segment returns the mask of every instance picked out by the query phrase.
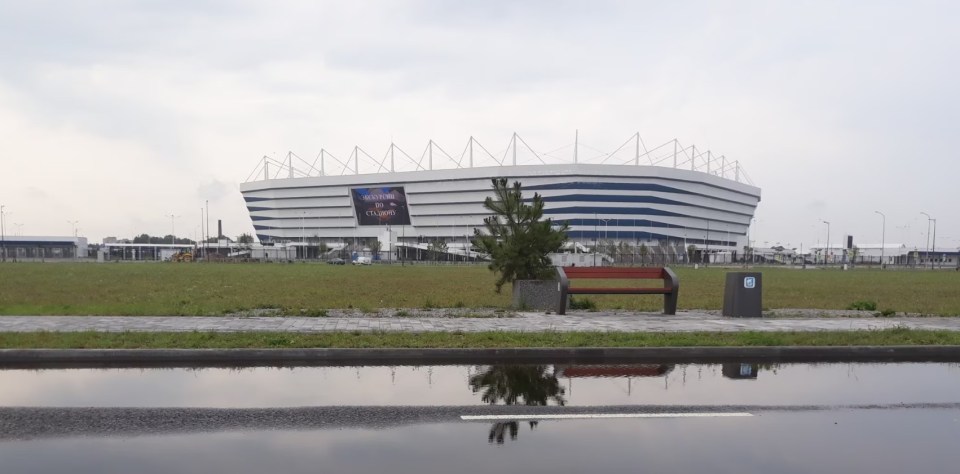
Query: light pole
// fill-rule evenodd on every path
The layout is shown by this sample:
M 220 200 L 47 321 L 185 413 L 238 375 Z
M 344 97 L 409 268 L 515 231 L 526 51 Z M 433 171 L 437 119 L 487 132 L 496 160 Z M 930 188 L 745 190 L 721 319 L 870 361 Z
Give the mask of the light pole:
M 200 209 L 201 219 L 199 229 L 199 233 L 198 242 L 200 242 L 199 246 L 202 250 L 202 254 L 204 259 L 205 259 L 207 255 L 206 248 L 206 241 L 204 237 L 204 209 L 202 206 Z
M 613 219 L 606 218 L 608 219 L 600 219 L 604 224 L 605 229 L 604 238 L 605 241 L 603 245 L 605 246 L 608 245 L 609 241 L 608 228 L 608 222 Z M 608 250 L 610 249 L 605 249 Z
M 596 259 L 598 239 L 598 232 L 597 228 L 599 219 L 597 213 L 595 213 L 594 226 L 594 234 L 593 241 L 594 243 L 592 252 L 593 254 L 593 266 L 596 267 Z
M 17 231 L 16 235 L 18 236 L 22 236 L 22 226 L 25 224 L 21 223 L 14 223 L 13 225 L 17 227 Z
M 74 221 L 69 221 L 68 219 L 67 223 L 71 224 L 73 228 L 73 233 L 74 237 L 77 237 L 77 225 L 79 222 L 78 220 Z
M 300 218 L 301 222 L 301 250 L 303 254 L 301 258 L 306 259 L 306 248 L 304 244 L 305 242 L 305 231 L 304 222 L 306 211 L 302 211 Z
M 171 218 L 171 245 L 175 245 L 175 218 L 180 217 L 179 215 L 169 214 L 170 215 L 166 215 L 166 216 Z
M 205 200 L 206 218 L 205 228 L 205 232 L 206 240 L 209 240 L 210 233 L 209 224 L 209 200 Z M 207 260 L 209 251 L 209 245 L 205 250 L 204 255 L 204 259 Z
M 5 262 L 6 260 L 5 236 L 4 223 L 4 213 L 5 205 L 0 205 L 0 261 Z
M 825 247 L 824 258 L 824 265 L 828 264 L 827 260 L 829 255 L 830 241 L 830 222 L 821 219 L 821 222 L 825 223 L 827 227 L 827 238 Z
M 928 219 L 928 227 L 926 237 L 926 257 L 931 263 L 931 268 L 933 267 L 931 258 L 930 257 L 931 252 L 930 245 L 930 233 L 931 221 L 936 222 L 930 215 L 925 212 L 920 212 L 920 214 L 925 215 Z
M 707 225 L 707 229 L 705 245 L 706 249 L 706 262 L 704 262 L 705 265 L 709 264 L 710 260 L 709 252 L 710 240 L 710 221 L 708 218 L 706 221 Z
M 931 245 L 932 245 L 932 251 L 935 255 L 936 251 L 936 235 L 937 221 L 936 219 L 932 219 L 933 223 L 933 233 Z M 933 268 L 933 261 L 931 261 L 931 268 Z
M 882 236 L 881 251 L 880 268 L 883 269 L 884 267 L 884 263 L 885 241 L 885 214 L 879 211 L 874 212 L 882 216 Z

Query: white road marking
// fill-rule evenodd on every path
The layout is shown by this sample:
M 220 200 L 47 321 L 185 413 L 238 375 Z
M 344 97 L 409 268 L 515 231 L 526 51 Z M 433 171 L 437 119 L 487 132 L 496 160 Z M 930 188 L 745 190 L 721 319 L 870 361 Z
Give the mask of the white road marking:
M 574 419 L 606 419 L 629 418 L 694 418 L 717 417 L 749 417 L 754 416 L 750 413 L 742 412 L 711 412 L 706 413 L 647 413 L 577 414 L 543 414 L 539 415 L 531 414 L 507 415 L 462 415 L 460 418 L 465 421 L 485 421 L 508 420 L 522 421 L 523 420 L 551 420 Z

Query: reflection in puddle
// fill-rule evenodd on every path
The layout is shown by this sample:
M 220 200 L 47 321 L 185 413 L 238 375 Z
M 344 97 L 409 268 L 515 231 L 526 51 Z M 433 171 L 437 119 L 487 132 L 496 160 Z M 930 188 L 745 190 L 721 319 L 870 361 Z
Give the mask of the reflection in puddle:
M 483 392 L 480 400 L 491 405 L 501 404 L 508 405 L 547 406 L 551 401 L 558 406 L 565 406 L 564 391 L 557 378 L 548 366 L 540 365 L 529 366 L 519 365 L 496 365 L 485 368 L 480 368 L 480 372 L 469 379 L 469 384 L 473 393 Z M 492 425 L 489 432 L 488 441 L 503 445 L 507 432 L 511 440 L 517 440 L 519 425 L 515 420 L 507 422 L 497 422 Z M 531 431 L 537 427 L 537 421 L 529 421 Z
M 957 463 L 953 442 L 960 434 L 960 368 L 954 364 L 759 364 L 747 361 L 713 365 L 681 364 L 435 366 L 129 370 L 0 370 L 0 455 L 4 472 L 50 472 L 99 473 L 137 466 L 137 472 L 318 472 L 405 472 L 633 472 L 639 465 L 652 472 L 953 472 Z
M 481 400 L 491 405 L 514 405 L 537 406 L 563 406 L 567 403 L 564 398 L 565 390 L 560 384 L 558 377 L 568 378 L 655 377 L 663 376 L 673 370 L 673 365 L 636 364 L 638 365 L 577 365 L 557 366 L 533 365 L 498 365 L 478 367 L 478 373 L 470 377 L 469 384 L 473 393 L 482 392 Z M 503 444 L 508 433 L 511 440 L 517 440 L 519 425 L 518 421 L 494 422 L 489 431 L 488 441 L 492 443 Z M 538 425 L 538 421 L 529 421 L 529 427 L 532 432 Z

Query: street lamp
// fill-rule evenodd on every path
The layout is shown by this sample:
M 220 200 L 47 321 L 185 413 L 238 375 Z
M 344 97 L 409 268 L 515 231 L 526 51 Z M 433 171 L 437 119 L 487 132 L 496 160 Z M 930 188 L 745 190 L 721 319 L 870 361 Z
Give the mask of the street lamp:
M 881 253 L 880 268 L 883 269 L 884 267 L 884 263 L 885 241 L 885 214 L 879 211 L 874 212 L 882 216 L 882 234 Z
M 827 234 L 826 247 L 824 253 L 824 265 L 827 265 L 827 259 L 829 254 L 830 242 L 830 222 L 821 219 L 821 222 L 825 223 L 827 227 Z
M 933 223 L 933 233 L 931 245 L 932 245 L 932 251 L 935 255 L 936 251 L 936 237 L 937 221 L 936 219 L 932 219 Z M 933 263 L 931 260 L 931 268 L 933 268 Z
M 935 252 L 935 232 L 936 220 L 934 219 L 928 214 L 924 212 L 920 212 L 920 214 L 925 215 L 928 219 L 928 223 L 926 247 L 926 256 L 931 264 L 931 268 L 933 268 L 933 261 L 931 258 L 931 249 L 930 228 L 930 224 L 932 220 L 934 227 L 933 248 L 934 248 L 933 252 Z
M 73 233 L 74 237 L 77 237 L 77 225 L 79 222 L 78 220 L 74 221 L 69 221 L 68 219 L 67 223 L 71 224 L 73 228 Z
M 166 215 L 166 216 L 171 218 L 171 245 L 175 245 L 175 218 L 180 217 L 179 215 L 169 214 L 170 215 Z
M 4 213 L 5 205 L 0 205 L 0 261 L 5 262 L 6 260 L 5 236 L 4 223 Z
M 600 219 L 604 224 L 605 231 L 604 236 L 604 241 L 605 239 L 604 246 L 608 245 L 609 241 L 608 228 L 608 222 L 613 219 L 607 218 L 605 219 Z M 605 249 L 608 250 L 610 249 Z
M 304 244 L 305 242 L 305 231 L 304 222 L 306 211 L 302 211 L 300 216 L 301 226 L 301 247 L 300 249 L 303 253 L 302 258 L 306 259 L 306 248 Z

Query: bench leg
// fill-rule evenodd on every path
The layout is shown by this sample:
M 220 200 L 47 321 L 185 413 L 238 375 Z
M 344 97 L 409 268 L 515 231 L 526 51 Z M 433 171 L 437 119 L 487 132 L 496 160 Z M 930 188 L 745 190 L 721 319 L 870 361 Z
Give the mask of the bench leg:
M 672 291 L 674 292 L 664 294 L 664 315 L 675 315 L 676 313 L 678 295 L 676 290 Z

